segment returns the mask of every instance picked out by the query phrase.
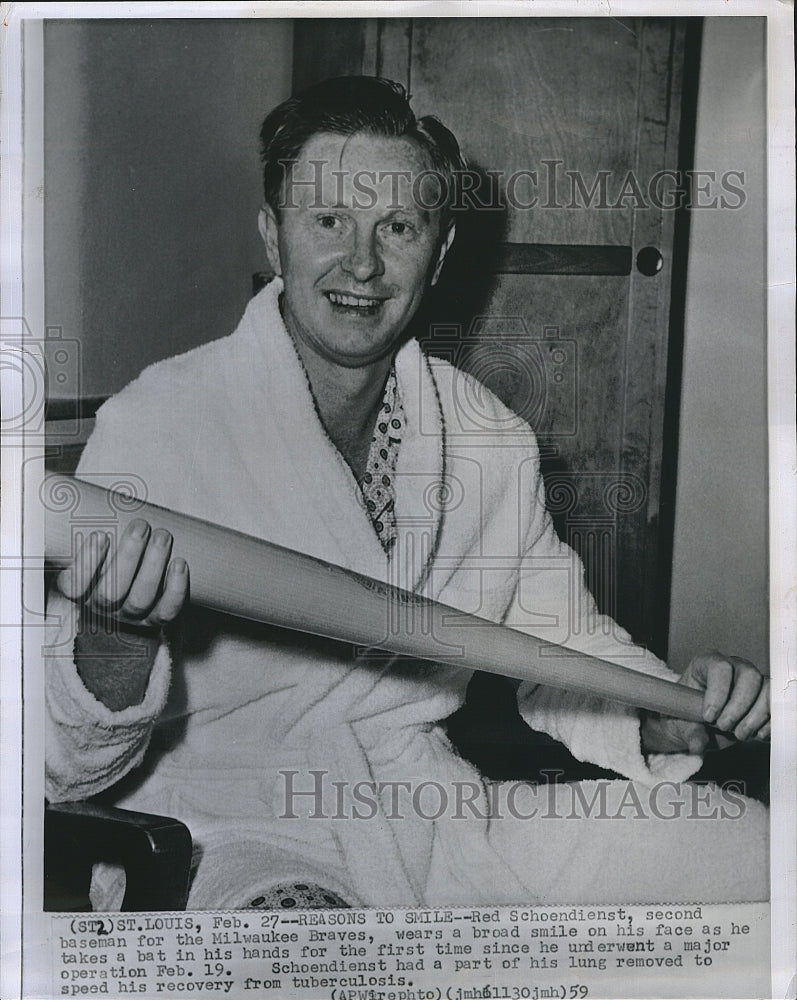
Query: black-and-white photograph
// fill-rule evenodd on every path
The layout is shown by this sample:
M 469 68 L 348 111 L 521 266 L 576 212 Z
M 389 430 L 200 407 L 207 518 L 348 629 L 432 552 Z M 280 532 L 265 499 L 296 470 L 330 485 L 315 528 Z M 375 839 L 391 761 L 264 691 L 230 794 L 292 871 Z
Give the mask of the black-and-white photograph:
M 449 997 L 619 996 L 600 974 L 681 975 L 691 991 L 635 995 L 708 996 L 701 978 L 723 967 L 732 984 L 747 962 L 757 996 L 769 977 L 770 765 L 776 648 L 772 628 L 767 238 L 767 16 L 356 16 L 356 3 L 330 17 L 53 15 L 24 26 L 41 78 L 40 325 L 19 321 L 43 359 L 35 501 L 42 513 L 42 625 L 24 649 L 26 710 L 26 789 L 40 802 L 41 850 L 24 860 L 43 915 L 84 914 L 60 927 L 59 992 L 191 996 L 203 988 L 240 996 L 404 998 Z M 755 915 L 762 945 L 740 959 L 753 920 L 707 918 L 722 903 Z M 375 939 L 366 911 L 419 928 Z M 160 926 L 121 914 L 183 913 Z M 177 931 L 175 954 L 153 930 Z

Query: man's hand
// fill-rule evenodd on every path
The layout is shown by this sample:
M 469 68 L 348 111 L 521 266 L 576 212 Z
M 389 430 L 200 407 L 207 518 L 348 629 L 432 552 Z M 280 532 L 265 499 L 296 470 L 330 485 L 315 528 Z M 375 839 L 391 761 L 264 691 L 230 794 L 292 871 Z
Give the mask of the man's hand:
M 110 710 L 119 711 L 142 702 L 158 648 L 160 627 L 175 619 L 185 603 L 188 593 L 189 576 L 186 561 L 180 558 L 170 559 L 173 539 L 167 531 L 158 528 L 154 533 L 146 521 L 137 519 L 129 523 L 113 552 L 107 535 L 93 532 L 79 549 L 71 565 L 59 574 L 56 587 L 67 597 L 81 605 L 80 625 L 75 643 L 75 665 L 84 686 Z
M 706 750 L 711 736 L 706 726 L 711 726 L 733 735 L 736 740 L 768 739 L 771 731 L 769 696 L 770 684 L 751 662 L 732 656 L 725 656 L 717 652 L 708 652 L 695 657 L 678 682 L 703 690 L 703 715 L 706 725 L 650 714 L 643 715 L 642 730 L 642 744 L 644 752 L 687 752 L 699 754 Z M 734 740 L 717 735 L 717 745 L 727 746 Z
M 188 567 L 182 558 L 170 559 L 173 541 L 170 533 L 160 528 L 152 532 L 149 524 L 141 519 L 134 519 L 126 528 L 112 553 L 108 535 L 94 532 L 77 551 L 71 565 L 60 573 L 57 579 L 57 587 L 66 597 L 81 604 L 95 615 L 139 626 L 162 626 L 175 618 L 185 602 L 188 591 Z

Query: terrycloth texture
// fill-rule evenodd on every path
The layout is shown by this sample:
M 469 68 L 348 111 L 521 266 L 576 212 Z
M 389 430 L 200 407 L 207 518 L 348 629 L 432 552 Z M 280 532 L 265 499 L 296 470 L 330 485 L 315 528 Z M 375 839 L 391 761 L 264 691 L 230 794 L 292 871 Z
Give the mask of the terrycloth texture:
M 110 710 L 85 688 L 77 673 L 71 654 L 78 620 L 78 606 L 56 593 L 51 596 L 48 606 L 48 617 L 61 639 L 51 650 L 61 649 L 60 655 L 50 655 L 45 694 L 47 717 L 52 723 L 47 732 L 46 791 L 52 802 L 59 798 L 56 789 L 69 787 L 69 795 L 59 797 L 77 800 L 94 794 L 102 788 L 110 786 L 142 762 L 152 732 L 152 720 L 158 717 L 165 707 L 169 685 L 170 659 L 165 644 L 158 651 L 144 699 L 140 705 L 115 712 Z M 91 762 L 90 768 L 83 770 L 80 763 L 88 758 Z
M 188 822 L 202 855 L 189 902 L 195 907 L 242 906 L 271 884 L 298 878 L 320 882 L 356 905 L 475 904 L 523 902 L 762 899 L 767 895 L 765 811 L 749 802 L 740 820 L 691 822 L 656 817 L 618 822 L 570 817 L 569 788 L 544 790 L 558 805 L 547 818 L 486 817 L 488 789 L 473 767 L 456 756 L 438 723 L 462 704 L 469 670 L 362 654 L 342 644 L 227 620 L 193 609 L 172 646 L 172 681 L 167 705 L 158 718 L 166 659 L 164 653 L 142 705 L 119 714 L 102 712 L 81 685 L 67 654 L 52 658 L 49 796 L 56 801 L 100 791 L 139 762 L 148 732 L 155 730 L 145 763 L 120 786 L 120 805 L 178 816 Z M 557 539 L 545 507 L 535 439 L 529 428 L 482 388 L 443 362 L 426 360 L 413 340 L 397 353 L 396 372 L 406 423 L 395 476 L 397 541 L 388 560 L 366 515 L 354 476 L 323 430 L 301 364 L 279 314 L 277 280 L 252 301 L 234 335 L 154 366 L 101 409 L 79 474 L 134 473 L 146 482 L 150 500 L 287 546 L 643 671 L 673 678 L 663 665 L 595 610 L 575 554 Z M 699 758 L 681 755 L 643 759 L 636 713 L 614 704 L 523 684 L 518 695 L 528 723 L 564 741 L 576 754 L 649 785 L 662 778 L 680 782 L 699 766 Z M 334 818 L 369 813 L 356 794 L 376 787 L 371 819 Z M 617 781 L 607 787 L 614 812 L 631 786 Z M 454 808 L 462 793 L 475 799 L 474 807 Z M 445 793 L 447 808 L 436 816 L 435 796 Z M 428 799 L 410 800 L 424 782 Z

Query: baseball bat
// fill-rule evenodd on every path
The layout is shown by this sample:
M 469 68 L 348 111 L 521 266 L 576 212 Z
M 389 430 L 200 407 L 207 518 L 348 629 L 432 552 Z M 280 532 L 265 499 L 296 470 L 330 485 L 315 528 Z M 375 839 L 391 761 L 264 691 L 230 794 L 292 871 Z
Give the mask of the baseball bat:
M 131 520 L 144 517 L 154 529 L 165 528 L 174 537 L 174 550 L 189 563 L 191 602 L 231 615 L 406 656 L 442 662 L 593 695 L 691 721 L 702 721 L 702 692 L 614 664 L 476 616 L 316 558 L 246 534 L 136 499 L 126 492 L 110 491 L 68 475 L 49 475 L 43 482 L 46 558 L 53 566 L 69 566 L 76 531 L 106 530 L 111 526 L 120 534 Z

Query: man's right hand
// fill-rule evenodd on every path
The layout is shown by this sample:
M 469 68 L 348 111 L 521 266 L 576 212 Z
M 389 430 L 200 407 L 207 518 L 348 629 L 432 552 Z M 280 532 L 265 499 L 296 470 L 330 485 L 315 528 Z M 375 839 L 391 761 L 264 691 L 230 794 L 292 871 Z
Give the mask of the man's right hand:
M 128 525 L 114 549 L 105 533 L 93 533 L 76 552 L 72 564 L 58 575 L 57 586 L 63 595 L 80 605 L 80 622 L 75 641 L 75 666 L 84 686 L 110 710 L 119 711 L 143 701 L 160 640 L 160 628 L 177 617 L 187 598 L 189 583 L 188 566 L 182 558 L 171 559 L 173 540 L 169 532 L 162 529 L 152 530 L 146 521 L 137 518 Z
M 79 547 L 71 565 L 58 574 L 57 587 L 64 596 L 82 605 L 89 611 L 99 616 L 138 626 L 159 627 L 173 620 L 179 613 L 187 599 L 189 578 L 187 563 L 181 558 L 170 559 L 173 543 L 171 534 L 162 528 L 154 531 L 144 519 L 135 519 L 127 526 L 113 551 L 108 534 L 95 532 Z

